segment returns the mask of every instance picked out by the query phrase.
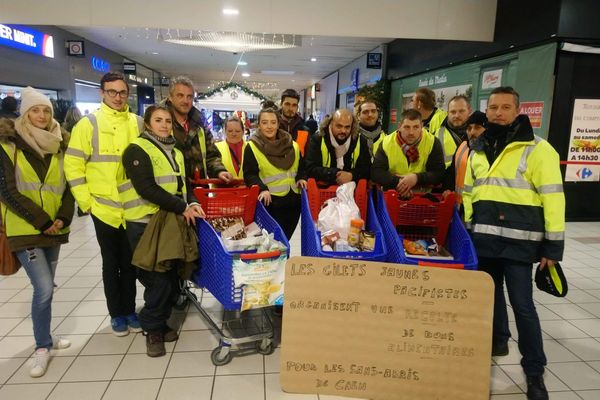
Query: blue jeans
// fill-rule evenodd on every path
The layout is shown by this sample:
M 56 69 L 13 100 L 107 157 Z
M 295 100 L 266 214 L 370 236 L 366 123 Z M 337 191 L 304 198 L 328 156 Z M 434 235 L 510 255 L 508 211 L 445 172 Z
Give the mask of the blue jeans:
M 544 367 L 547 361 L 544 353 L 540 321 L 532 298 L 532 264 L 508 259 L 494 259 L 479 257 L 479 269 L 488 273 L 493 278 L 495 285 L 494 318 L 493 325 L 493 343 L 497 345 L 506 343 L 511 336 L 508 323 L 508 317 L 503 287 L 505 281 L 511 306 L 512 306 L 519 335 L 518 346 L 522 356 L 521 363 L 526 376 L 541 376 L 544 372 Z
M 52 347 L 51 328 L 51 306 L 54 288 L 54 277 L 59 255 L 60 246 L 45 248 L 34 248 L 18 251 L 16 254 L 27 274 L 33 287 L 32 312 L 31 311 L 33 326 L 34 336 L 36 343 L 36 350 L 40 348 L 46 348 L 50 349 Z

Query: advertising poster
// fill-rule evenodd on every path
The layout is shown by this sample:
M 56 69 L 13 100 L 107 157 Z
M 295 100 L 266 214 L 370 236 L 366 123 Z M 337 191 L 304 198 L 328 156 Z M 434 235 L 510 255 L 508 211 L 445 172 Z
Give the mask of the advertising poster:
M 501 86 L 503 70 L 501 68 L 496 70 L 492 70 L 484 72 L 482 76 L 481 90 L 492 89 Z
M 566 182 L 600 182 L 600 99 L 575 99 L 573 113 L 570 136 L 569 147 L 565 179 Z
M 542 124 L 542 118 L 543 114 L 544 102 L 542 101 L 536 101 L 532 102 L 521 102 L 520 107 L 519 114 L 523 114 L 528 115 L 532 128 L 541 128 Z

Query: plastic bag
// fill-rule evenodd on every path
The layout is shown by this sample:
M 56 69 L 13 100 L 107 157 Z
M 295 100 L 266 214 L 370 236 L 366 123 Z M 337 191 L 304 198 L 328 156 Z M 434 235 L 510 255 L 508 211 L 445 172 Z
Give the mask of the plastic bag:
M 326 201 L 318 216 L 317 229 L 322 232 L 333 230 L 339 233 L 341 238 L 347 238 L 350 227 L 350 219 L 361 219 L 359 209 L 354 200 L 354 191 L 356 186 L 355 182 L 349 182 L 338 187 L 336 191 L 336 197 Z

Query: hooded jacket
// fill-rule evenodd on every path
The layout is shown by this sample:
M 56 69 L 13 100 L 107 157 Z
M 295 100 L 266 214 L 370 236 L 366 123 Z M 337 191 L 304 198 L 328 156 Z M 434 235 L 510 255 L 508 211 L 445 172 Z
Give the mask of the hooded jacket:
M 353 176 L 353 181 L 357 182 L 361 179 L 370 179 L 371 158 L 367 141 L 363 136 L 359 135 L 358 124 L 355 117 L 349 140 L 351 141 L 348 151 L 344 154 L 344 166 L 341 170 L 336 167 L 336 160 L 335 149 L 331 142 L 331 137 L 329 133 L 329 126 L 333 116 L 327 116 L 323 121 L 317 134 L 310 140 L 308 150 L 306 154 L 306 173 L 308 177 L 334 185 L 336 184 L 336 174 L 340 171 L 344 171 L 351 172 Z M 329 154 L 330 166 L 326 166 L 322 156 L 321 147 L 324 140 Z M 360 143 L 360 151 L 357 159 L 353 161 L 353 155 L 357 145 Z
M 15 168 L 8 154 L 0 149 L 0 201 L 38 230 L 42 232 L 52 226 L 53 222 L 44 209 L 22 194 L 17 190 L 15 178 Z M 25 157 L 42 182 L 48 171 L 52 155 L 48 154 L 43 158 L 26 143 L 16 131 L 13 120 L 1 118 L 0 123 L 0 141 L 5 143 L 10 142 L 14 143 L 17 149 L 23 152 Z M 7 238 L 12 251 L 17 251 L 32 247 L 51 247 L 68 242 L 68 234 L 56 235 L 45 235 L 41 233 L 37 235 L 15 236 Z M 55 218 L 62 220 L 65 227 L 70 226 L 74 211 L 74 199 L 68 185 L 62 195 L 61 206 Z M 65 152 L 69 137 L 67 132 L 62 129 L 63 139 L 60 151 Z

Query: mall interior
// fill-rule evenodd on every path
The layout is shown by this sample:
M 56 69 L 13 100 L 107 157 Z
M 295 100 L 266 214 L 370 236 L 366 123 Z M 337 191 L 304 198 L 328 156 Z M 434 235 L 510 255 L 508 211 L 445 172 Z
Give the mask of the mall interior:
M 472 109 L 484 111 L 493 88 L 512 85 L 520 94 L 520 113 L 528 115 L 535 135 L 547 140 L 560 156 L 566 207 L 565 253 L 561 263 L 570 289 L 566 297 L 553 297 L 534 288 L 534 300 L 541 324 L 546 360 L 545 380 L 550 400 L 600 399 L 600 208 L 596 202 L 600 197 L 600 125 L 587 124 L 595 149 L 583 158 L 573 144 L 581 115 L 600 116 L 600 2 L 593 0 L 371 0 L 256 0 L 158 1 L 106 0 L 101 2 L 64 0 L 43 2 L 23 0 L 16 2 L 0 1 L 0 98 L 20 96 L 23 89 L 30 85 L 51 98 L 57 118 L 73 105 L 85 116 L 100 107 L 100 78 L 109 71 L 123 72 L 130 89 L 128 100 L 130 110 L 142 116 L 147 107 L 168 97 L 170 78 L 185 74 L 195 83 L 195 104 L 217 140 L 223 140 L 222 121 L 234 113 L 243 116 L 252 132 L 263 100 L 279 102 L 282 91 L 292 88 L 299 92 L 299 115 L 320 121 L 339 108 L 353 109 L 359 97 L 367 93 L 378 98 L 382 127 L 392 133 L 418 88 L 427 87 L 435 91 L 438 108 L 447 109 L 450 98 L 461 93 L 469 98 Z M 166 357 L 148 358 L 142 332 L 122 337 L 113 336 L 102 283 L 102 259 L 92 220 L 86 215 L 74 216 L 69 243 L 61 246 L 52 307 L 52 331 L 72 341 L 70 348 L 54 352 L 47 373 L 39 378 L 29 377 L 30 360 L 35 350 L 31 316 L 32 285 L 23 269 L 11 276 L 0 276 L 0 399 L 95 399 L 332 400 L 349 398 L 320 389 L 298 393 L 285 392 L 281 382 L 281 315 L 273 314 L 275 334 L 273 354 L 250 352 L 224 365 L 214 365 L 210 355 L 220 341 L 205 315 L 189 302 L 173 312 L 171 323 L 178 327 L 179 340 L 166 344 Z M 521 367 L 516 323 L 509 307 L 511 334 L 508 356 L 490 358 L 489 398 L 496 400 L 526 400 L 527 384 Z M 225 314 L 221 303 L 210 291 L 192 288 L 205 313 L 220 325 Z M 300 224 L 290 241 L 290 256 L 303 255 Z M 138 282 L 136 305 L 139 310 L 144 305 L 143 286 Z M 579 109 L 579 99 L 597 103 L 595 111 Z M 399 399 L 428 397 L 399 395 Z

